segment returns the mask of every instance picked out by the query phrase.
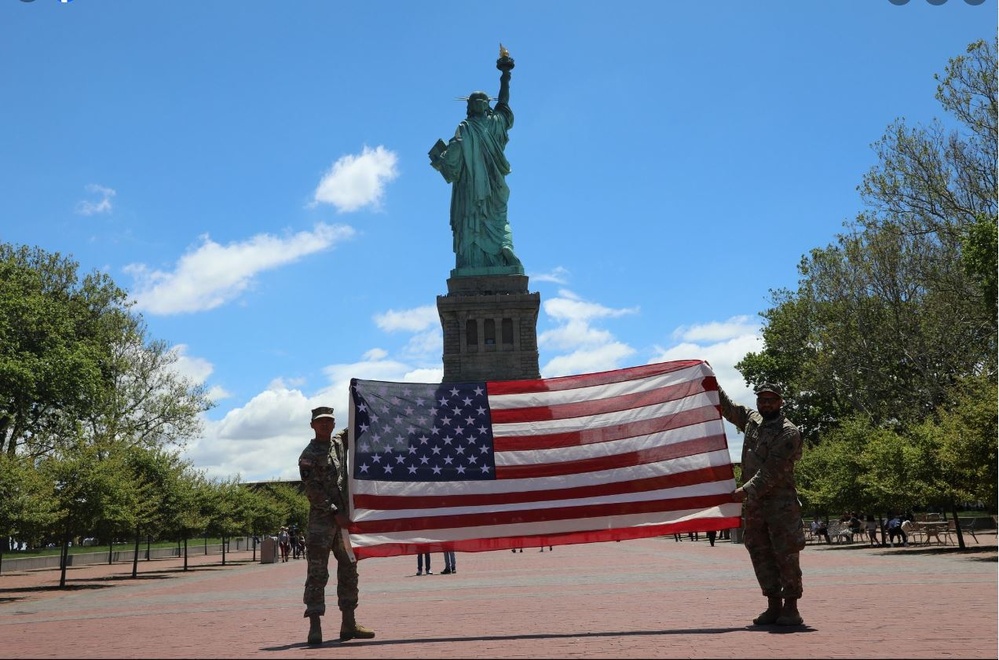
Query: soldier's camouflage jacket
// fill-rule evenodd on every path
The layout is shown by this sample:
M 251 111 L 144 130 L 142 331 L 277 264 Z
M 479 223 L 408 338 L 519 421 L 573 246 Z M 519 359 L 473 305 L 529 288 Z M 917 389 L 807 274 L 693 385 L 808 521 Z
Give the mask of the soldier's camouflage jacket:
M 782 414 L 773 420 L 765 421 L 758 411 L 733 403 L 723 391 L 719 389 L 722 416 L 745 433 L 742 455 L 742 473 L 745 481 L 742 487 L 749 501 L 797 496 L 794 477 L 794 464 L 802 455 L 802 442 L 799 429 Z
M 309 526 L 318 525 L 334 526 L 333 517 L 338 511 L 348 515 L 346 461 L 344 445 L 338 437 L 334 436 L 331 443 L 318 442 L 315 438 L 305 448 L 299 458 L 299 469 L 305 493 L 310 503 Z

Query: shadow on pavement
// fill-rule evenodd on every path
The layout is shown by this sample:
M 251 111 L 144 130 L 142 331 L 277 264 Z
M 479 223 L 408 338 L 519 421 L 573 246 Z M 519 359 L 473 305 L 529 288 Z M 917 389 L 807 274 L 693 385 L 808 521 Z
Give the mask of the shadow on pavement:
M 441 643 L 509 641 L 563 639 L 586 639 L 606 637 L 613 638 L 624 637 L 681 635 L 715 635 L 725 633 L 744 632 L 748 629 L 758 629 L 765 632 L 768 627 L 751 627 L 684 629 L 640 631 L 613 631 L 582 633 L 566 633 L 451 637 L 435 637 L 404 640 L 400 639 L 386 640 L 373 640 L 341 642 L 337 640 L 329 640 L 320 645 L 313 646 L 304 642 L 261 648 L 262 651 L 282 651 L 299 648 L 337 647 L 348 643 L 352 646 L 361 646 L 365 647 Z M 787 633 L 792 632 L 812 632 L 806 625 L 769 632 Z
M 106 584 L 77 584 L 67 584 L 64 588 L 56 585 L 33 586 L 4 588 L 0 588 L 0 594 L 41 592 L 68 592 L 109 588 L 114 585 Z

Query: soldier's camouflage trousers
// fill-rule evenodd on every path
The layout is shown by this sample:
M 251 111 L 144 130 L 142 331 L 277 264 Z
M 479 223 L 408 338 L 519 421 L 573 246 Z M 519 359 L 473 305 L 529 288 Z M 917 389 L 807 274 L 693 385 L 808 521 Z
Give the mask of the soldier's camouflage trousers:
M 744 519 L 744 544 L 749 552 L 756 576 L 764 595 L 768 598 L 800 598 L 802 594 L 802 575 L 799 563 L 799 553 L 805 546 L 805 541 L 799 501 L 793 496 L 771 498 L 757 502 L 747 502 L 743 509 Z
M 341 611 L 354 611 L 358 603 L 358 577 L 357 564 L 350 561 L 342 544 L 339 528 L 315 530 L 310 529 L 307 539 L 307 556 L 308 570 L 305 585 L 303 601 L 306 607 L 305 617 L 315 614 L 325 615 L 325 590 L 329 577 L 328 563 L 331 549 L 337 564 L 337 588 L 338 606 Z

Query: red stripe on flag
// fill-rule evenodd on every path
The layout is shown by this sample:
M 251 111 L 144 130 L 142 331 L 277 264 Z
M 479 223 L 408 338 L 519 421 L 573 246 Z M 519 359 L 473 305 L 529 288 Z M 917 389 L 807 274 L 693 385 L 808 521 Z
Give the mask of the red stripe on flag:
M 732 499 L 729 493 L 722 494 L 602 504 L 586 504 L 579 506 L 570 506 L 434 516 L 428 516 L 355 522 L 349 529 L 352 533 L 367 534 L 380 534 L 454 528 L 478 528 L 492 526 L 585 519 L 703 509 L 731 503 Z
M 653 364 L 616 370 L 538 380 L 496 381 L 490 381 L 486 383 L 488 395 L 519 394 L 558 391 L 630 381 L 646 377 L 673 372 L 703 364 L 700 360 L 688 360 Z
M 703 391 L 699 384 L 688 381 L 669 386 L 634 393 L 570 403 L 547 406 L 527 407 L 508 409 L 490 409 L 490 416 L 494 425 L 512 423 L 519 423 L 569 419 L 634 409 L 682 399 Z
M 712 405 L 680 412 L 662 417 L 576 431 L 527 436 L 494 436 L 493 443 L 495 453 L 540 449 L 549 449 L 578 446 L 607 442 L 672 430 L 701 423 L 717 420 L 719 416 L 718 409 Z
M 466 539 L 454 541 L 423 543 L 384 543 L 373 546 L 353 546 L 357 559 L 415 554 L 422 552 L 441 552 L 445 551 L 478 552 L 560 545 L 629 540 L 692 532 L 717 531 L 739 527 L 741 521 L 740 517 L 723 517 L 680 521 L 673 523 L 652 524 L 628 528 L 617 528 L 557 534 Z
M 730 479 L 734 476 L 731 463 L 720 466 L 713 466 L 667 475 L 616 482 L 593 484 L 581 487 L 556 488 L 540 490 L 527 490 L 498 493 L 482 493 L 439 495 L 432 494 L 412 496 L 357 494 L 353 497 L 356 509 L 388 511 L 412 509 L 430 509 L 512 504 L 577 499 L 584 497 L 602 497 L 680 487 Z
M 496 466 L 496 480 L 534 478 L 586 473 L 617 468 L 622 468 L 674 459 L 727 448 L 725 435 L 716 435 L 668 445 L 663 445 L 636 451 L 571 461 L 509 466 Z

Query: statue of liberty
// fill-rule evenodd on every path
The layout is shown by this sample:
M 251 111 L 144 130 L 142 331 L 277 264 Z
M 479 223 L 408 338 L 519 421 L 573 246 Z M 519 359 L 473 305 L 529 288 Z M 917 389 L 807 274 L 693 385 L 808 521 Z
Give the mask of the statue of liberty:
M 489 106 L 490 98 L 485 92 L 475 91 L 467 99 L 467 116 L 458 126 L 454 137 L 446 144 L 439 139 L 429 153 L 431 164 L 452 187 L 450 222 L 453 233 L 453 247 L 456 259 L 453 275 L 524 274 L 523 265 L 514 253 L 511 229 L 507 217 L 509 190 L 504 177 L 512 170 L 504 154 L 509 129 L 513 126 L 514 116 L 509 104 L 509 83 L 514 62 L 502 44 L 496 66 L 501 71 L 499 92 L 494 109 Z

